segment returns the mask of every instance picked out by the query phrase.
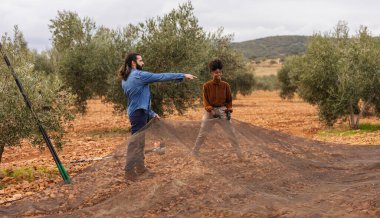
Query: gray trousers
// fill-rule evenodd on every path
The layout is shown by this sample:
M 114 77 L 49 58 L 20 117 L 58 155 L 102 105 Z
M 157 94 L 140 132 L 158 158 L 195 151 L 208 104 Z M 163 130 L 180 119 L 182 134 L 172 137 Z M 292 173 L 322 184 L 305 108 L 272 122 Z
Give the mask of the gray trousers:
M 208 133 L 210 132 L 215 123 L 219 123 L 226 134 L 234 149 L 239 158 L 241 157 L 241 151 L 240 146 L 235 133 L 235 130 L 232 124 L 231 120 L 227 120 L 227 117 L 225 112 L 226 108 L 225 106 L 221 107 L 217 107 L 215 108 L 210 112 L 205 112 L 203 116 L 202 121 L 201 127 L 194 147 L 193 150 L 194 152 L 198 152 L 201 146 L 204 142 Z

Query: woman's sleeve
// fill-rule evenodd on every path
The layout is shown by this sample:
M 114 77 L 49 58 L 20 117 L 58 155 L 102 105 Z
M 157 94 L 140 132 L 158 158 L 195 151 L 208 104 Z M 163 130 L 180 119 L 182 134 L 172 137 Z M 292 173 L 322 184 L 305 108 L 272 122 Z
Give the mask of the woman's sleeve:
M 226 94 L 226 106 L 228 111 L 233 112 L 232 105 L 232 98 L 231 89 L 229 85 L 227 85 Z
M 214 108 L 213 107 L 210 103 L 208 90 L 207 89 L 206 84 L 204 84 L 203 87 L 203 103 L 204 107 L 207 112 L 212 112 L 210 111 Z

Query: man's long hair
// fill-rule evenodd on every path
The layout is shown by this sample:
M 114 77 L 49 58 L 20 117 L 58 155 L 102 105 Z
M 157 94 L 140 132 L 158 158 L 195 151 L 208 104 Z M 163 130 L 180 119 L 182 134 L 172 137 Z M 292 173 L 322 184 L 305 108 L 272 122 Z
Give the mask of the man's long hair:
M 128 53 L 125 59 L 125 60 L 124 64 L 120 67 L 119 71 L 119 75 L 123 80 L 127 80 L 129 75 L 130 75 L 132 68 L 132 61 L 135 61 L 137 65 L 137 56 L 140 56 L 140 54 L 133 52 L 129 52 L 131 53 Z

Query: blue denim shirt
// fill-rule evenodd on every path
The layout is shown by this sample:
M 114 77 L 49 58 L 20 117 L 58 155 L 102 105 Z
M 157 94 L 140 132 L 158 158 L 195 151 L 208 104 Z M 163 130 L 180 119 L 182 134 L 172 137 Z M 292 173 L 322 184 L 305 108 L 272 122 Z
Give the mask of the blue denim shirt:
M 122 80 L 122 87 L 127 100 L 128 109 L 127 110 L 129 116 L 138 109 L 144 109 L 148 114 L 149 112 L 149 117 L 153 117 L 157 114 L 151 110 L 150 101 L 150 91 L 149 84 L 154 82 L 158 82 L 174 80 L 183 81 L 185 77 L 183 73 L 152 73 L 135 69 L 132 70 L 127 80 Z

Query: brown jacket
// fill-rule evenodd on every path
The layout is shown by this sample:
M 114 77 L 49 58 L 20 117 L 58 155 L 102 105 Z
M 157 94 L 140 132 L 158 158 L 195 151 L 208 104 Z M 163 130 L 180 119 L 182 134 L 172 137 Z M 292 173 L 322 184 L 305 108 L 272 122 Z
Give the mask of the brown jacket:
M 228 111 L 232 112 L 232 98 L 231 91 L 230 87 L 228 83 L 223 81 L 218 81 L 210 80 L 203 85 L 203 104 L 204 106 L 206 111 L 210 112 L 213 108 L 213 107 L 217 107 L 226 106 Z

